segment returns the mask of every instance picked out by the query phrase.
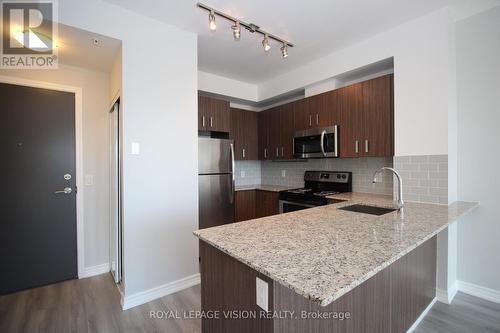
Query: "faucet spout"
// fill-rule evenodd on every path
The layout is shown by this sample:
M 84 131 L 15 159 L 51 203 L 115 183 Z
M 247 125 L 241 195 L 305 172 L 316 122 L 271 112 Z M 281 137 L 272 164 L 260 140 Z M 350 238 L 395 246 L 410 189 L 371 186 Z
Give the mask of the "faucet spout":
M 392 172 L 396 177 L 398 182 L 398 191 L 396 205 L 399 210 L 401 210 L 404 206 L 403 194 L 402 179 L 399 173 L 394 169 L 390 167 L 382 167 L 375 172 L 373 178 L 373 183 L 377 183 L 377 175 L 385 170 Z

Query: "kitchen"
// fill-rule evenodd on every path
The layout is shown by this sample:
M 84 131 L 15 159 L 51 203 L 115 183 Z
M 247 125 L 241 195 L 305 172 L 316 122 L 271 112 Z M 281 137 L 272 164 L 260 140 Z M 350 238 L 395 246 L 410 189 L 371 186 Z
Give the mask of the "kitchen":
M 56 58 L 57 68 L 0 68 L 0 89 L 4 187 L 0 258 L 5 271 L 0 280 L 0 332 L 14 332 L 459 332 L 500 331 L 499 198 L 498 110 L 500 5 L 497 0 L 413 0 L 280 2 L 215 0 L 201 3 L 195 1 L 69 0 L 30 5 L 13 0 L 1 3 L 8 22 L 20 19 L 19 11 L 53 17 L 29 32 L 0 25 L 15 49 L 32 52 L 33 32 Z

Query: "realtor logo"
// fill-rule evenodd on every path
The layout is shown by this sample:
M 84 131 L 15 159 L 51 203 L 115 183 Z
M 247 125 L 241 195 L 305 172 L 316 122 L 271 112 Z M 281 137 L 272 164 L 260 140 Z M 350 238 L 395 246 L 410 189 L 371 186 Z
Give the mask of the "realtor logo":
M 32 1 L 28 2 L 20 1 L 2 1 L 1 5 L 2 35 L 1 57 L 0 68 L 25 69 L 53 69 L 57 68 L 57 48 L 55 42 L 57 27 L 55 20 L 55 5 L 54 1 Z

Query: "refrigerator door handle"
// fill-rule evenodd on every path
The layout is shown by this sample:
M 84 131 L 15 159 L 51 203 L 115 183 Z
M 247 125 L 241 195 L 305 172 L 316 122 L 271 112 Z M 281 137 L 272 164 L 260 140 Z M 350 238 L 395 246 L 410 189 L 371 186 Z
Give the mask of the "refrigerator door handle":
M 235 163 L 234 144 L 232 143 L 230 144 L 231 162 L 231 184 L 230 199 L 230 203 L 233 204 L 234 202 L 235 181 Z

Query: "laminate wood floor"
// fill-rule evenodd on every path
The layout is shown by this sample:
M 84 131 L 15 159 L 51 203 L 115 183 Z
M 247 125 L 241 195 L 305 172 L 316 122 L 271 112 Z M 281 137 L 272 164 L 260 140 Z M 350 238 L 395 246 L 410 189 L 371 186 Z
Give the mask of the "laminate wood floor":
M 436 302 L 426 316 L 414 331 L 414 333 L 469 333 L 492 332 L 500 332 L 500 304 L 495 303 L 483 300 L 476 297 L 459 292 L 452 301 L 452 304 L 447 304 Z
M 16 293 L 0 297 L 0 333 L 28 333 L 49 332 L 53 333 L 94 332 L 104 333 L 127 332 L 136 332 L 201 333 L 201 323 L 200 319 L 150 319 L 150 311 L 176 311 L 181 317 L 184 311 L 200 311 L 200 289 L 199 285 L 125 311 L 121 309 L 119 293 L 110 275 L 105 274 L 98 276 L 84 279 L 68 281 Z M 419 333 L 457 333 L 500 332 L 500 305 L 459 292 L 451 305 L 436 303 L 414 332 Z

